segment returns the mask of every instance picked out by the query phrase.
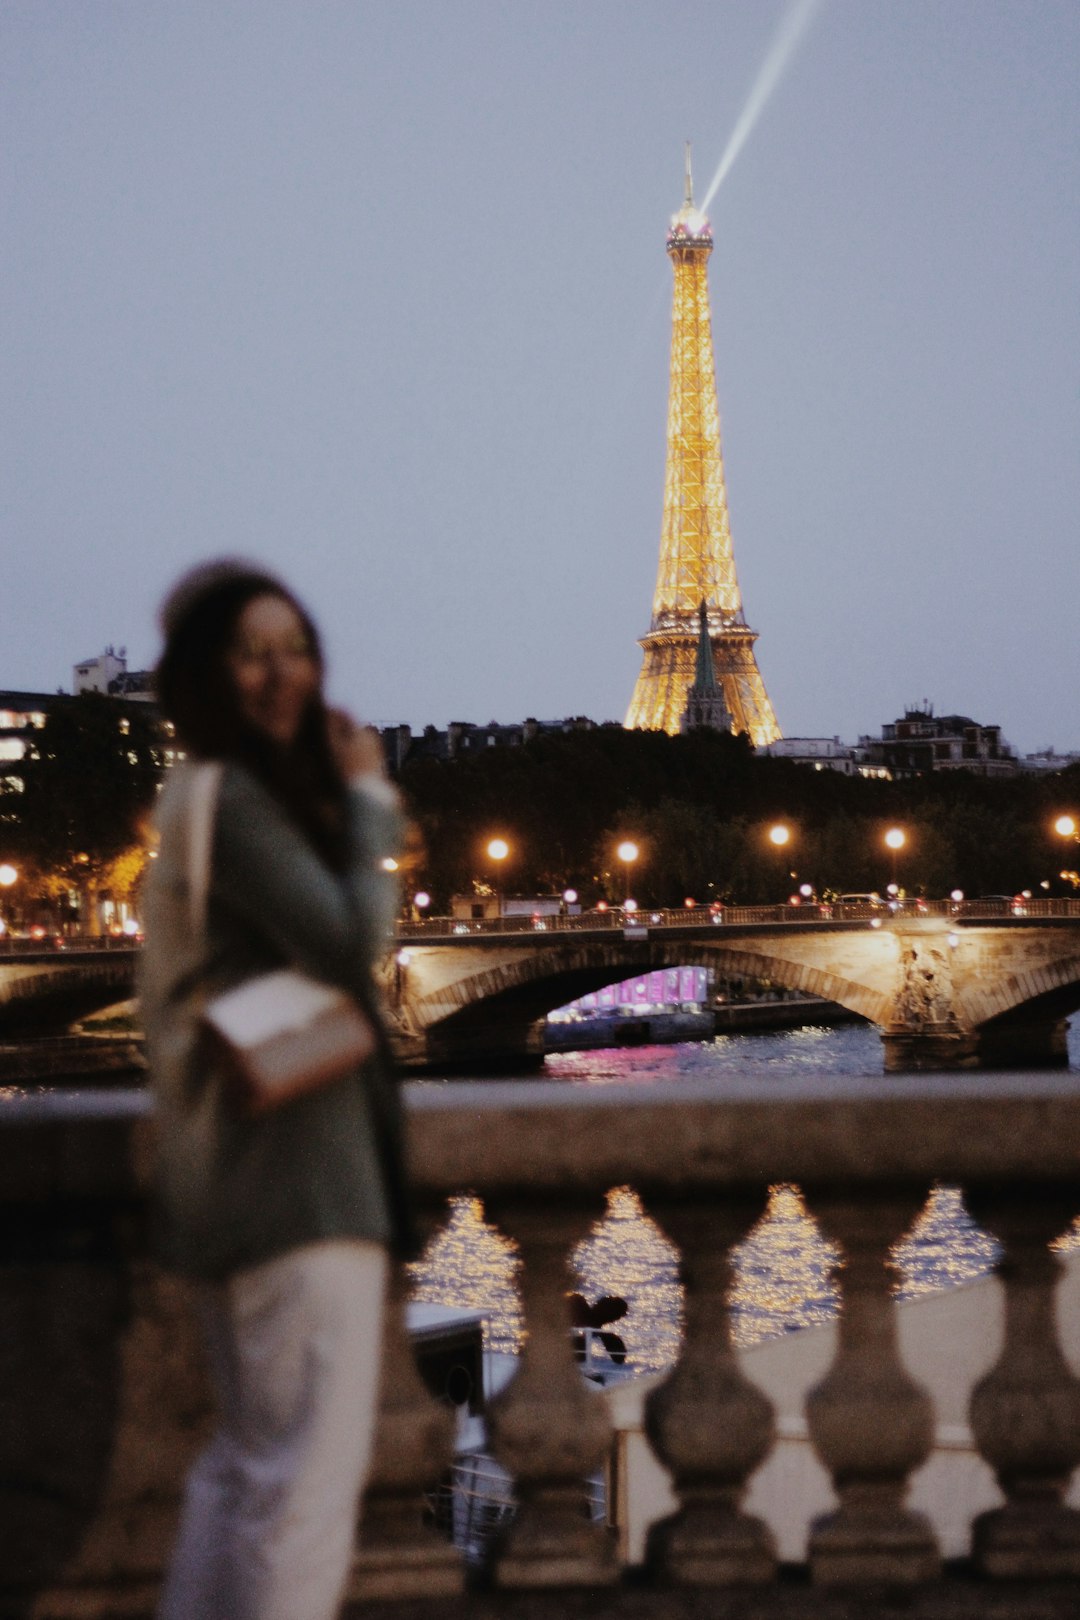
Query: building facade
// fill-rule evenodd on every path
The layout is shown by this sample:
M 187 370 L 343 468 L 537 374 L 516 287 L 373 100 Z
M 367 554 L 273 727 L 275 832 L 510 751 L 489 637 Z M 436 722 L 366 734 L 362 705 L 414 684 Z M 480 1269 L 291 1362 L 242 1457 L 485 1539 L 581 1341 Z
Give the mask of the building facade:
M 406 765 L 425 759 L 447 761 L 476 756 L 490 749 L 520 747 L 540 736 L 563 734 L 574 731 L 599 729 L 603 726 L 617 726 L 615 722 L 598 723 L 586 717 L 579 716 L 555 720 L 541 721 L 531 717 L 521 722 L 506 724 L 492 721 L 485 725 L 459 721 L 450 722 L 444 731 L 431 724 L 416 734 L 408 724 L 382 728 L 380 733 L 389 768 L 396 774 Z
M 115 649 L 110 645 L 100 654 L 73 666 L 72 677 L 73 692 L 77 695 L 87 692 L 96 692 L 106 695 L 153 701 L 152 671 L 128 671 L 125 647 Z
M 861 736 L 858 745 L 859 758 L 870 765 L 883 767 L 895 778 L 939 771 L 962 770 L 988 777 L 1014 776 L 1019 768 L 1014 749 L 1002 738 L 1000 726 L 982 724 L 962 715 L 935 715 L 932 704 L 926 703 L 921 706 L 907 709 L 899 719 L 883 726 L 880 737 Z

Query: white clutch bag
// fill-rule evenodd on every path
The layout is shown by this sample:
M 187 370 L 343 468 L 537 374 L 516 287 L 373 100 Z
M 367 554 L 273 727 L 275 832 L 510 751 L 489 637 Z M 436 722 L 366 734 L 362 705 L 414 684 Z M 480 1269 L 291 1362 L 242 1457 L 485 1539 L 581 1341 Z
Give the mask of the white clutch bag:
M 295 970 L 284 969 L 261 975 L 214 999 L 204 1009 L 203 1022 L 215 1047 L 226 1052 L 250 1114 L 259 1115 L 337 1078 L 373 1054 L 376 1035 L 369 1020 L 348 994 L 312 979 Z
M 374 1052 L 377 1039 L 373 1024 L 349 993 L 316 980 L 296 969 L 280 969 L 259 975 L 209 1001 L 202 1010 L 202 1024 L 212 1048 L 227 1060 L 248 1114 L 260 1115 L 344 1075 Z M 205 763 L 193 785 L 188 821 L 190 909 L 193 930 L 199 935 L 204 929 L 213 823 L 221 766 Z

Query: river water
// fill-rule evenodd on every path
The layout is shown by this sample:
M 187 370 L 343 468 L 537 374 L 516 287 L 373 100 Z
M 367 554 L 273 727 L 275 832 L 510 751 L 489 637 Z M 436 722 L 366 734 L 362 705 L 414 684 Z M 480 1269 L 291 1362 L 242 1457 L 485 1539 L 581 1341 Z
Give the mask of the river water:
M 877 1075 L 882 1072 L 881 1042 L 875 1030 L 867 1025 L 845 1025 L 833 1028 L 808 1027 L 769 1034 L 719 1036 L 712 1042 L 557 1054 L 546 1059 L 544 1077 L 591 1086 L 625 1086 L 706 1076 L 712 1080 L 754 1072 L 767 1088 L 770 1075 L 801 1073 Z M 639 1371 L 656 1371 L 670 1365 L 677 1356 L 682 1326 L 682 1301 L 675 1251 L 630 1187 L 610 1189 L 605 1214 L 573 1256 L 576 1285 L 591 1303 L 605 1294 L 623 1297 L 630 1308 L 617 1328 L 627 1347 L 629 1364 Z M 827 1319 L 836 1311 L 836 1291 L 829 1275 L 836 1255 L 824 1241 L 796 1187 L 771 1188 L 766 1213 L 736 1254 L 735 1333 L 743 1346 Z M 485 1312 L 489 1347 L 513 1351 L 522 1329 L 515 1282 L 517 1264 L 513 1247 L 485 1222 L 479 1201 L 462 1197 L 451 1202 L 447 1221 L 414 1269 L 415 1299 Z M 894 1253 L 903 1298 L 973 1280 L 991 1268 L 996 1244 L 970 1220 L 956 1188 L 936 1188 L 916 1224 Z M 1080 1018 L 1070 1032 L 1070 1068 L 1080 1070 Z M 1062 1239 L 1064 1245 L 1080 1244 L 1076 1229 Z

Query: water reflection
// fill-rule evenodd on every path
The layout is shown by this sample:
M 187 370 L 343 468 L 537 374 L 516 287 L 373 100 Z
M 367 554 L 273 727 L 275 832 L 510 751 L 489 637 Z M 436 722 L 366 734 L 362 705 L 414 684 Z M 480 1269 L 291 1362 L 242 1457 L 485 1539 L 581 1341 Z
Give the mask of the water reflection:
M 736 1280 L 734 1295 L 736 1344 L 743 1346 L 801 1327 L 823 1321 L 835 1314 L 838 1296 L 831 1274 L 838 1252 L 824 1240 L 797 1187 L 783 1185 L 771 1188 L 766 1212 L 743 1244 L 735 1250 Z
M 862 1024 L 834 1027 L 818 1026 L 750 1035 L 721 1035 L 708 1042 L 549 1054 L 544 1063 L 544 1077 L 592 1085 L 633 1085 L 699 1077 L 715 1080 L 727 1077 L 745 1079 L 747 1075 L 826 1073 L 877 1077 L 882 1071 L 881 1042 L 875 1030 Z
M 677 1356 L 682 1332 L 683 1302 L 675 1249 L 628 1186 L 609 1191 L 606 1213 L 571 1258 L 577 1287 L 591 1303 L 607 1293 L 623 1297 L 630 1309 L 618 1329 L 627 1346 L 628 1362 L 638 1371 L 657 1371 L 672 1365 Z M 735 1252 L 734 1337 L 740 1347 L 829 1319 L 836 1312 L 838 1296 L 832 1273 L 838 1254 L 823 1238 L 797 1187 L 782 1185 L 771 1188 L 766 1213 Z M 480 1200 L 464 1196 L 451 1201 L 448 1220 L 413 1269 L 415 1299 L 483 1312 L 487 1319 L 487 1341 L 491 1349 L 510 1352 L 519 1347 L 522 1325 L 516 1278 L 519 1262 L 513 1245 L 485 1222 Z M 901 1276 L 898 1297 L 908 1298 L 971 1280 L 991 1268 L 997 1245 L 973 1223 L 956 1188 L 936 1188 L 910 1234 L 893 1252 Z M 1080 1247 L 1079 1227 L 1063 1243 Z
M 583 1085 L 630 1085 L 708 1075 L 711 1079 L 759 1074 L 767 1087 L 769 1073 L 816 1072 L 848 1075 L 881 1074 L 880 1044 L 875 1031 L 863 1025 L 726 1037 L 704 1044 L 559 1054 L 547 1060 L 545 1074 Z M 654 1371 L 672 1365 L 679 1351 L 683 1306 L 676 1251 L 630 1187 L 610 1190 L 605 1214 L 571 1258 L 577 1286 L 590 1302 L 607 1293 L 624 1297 L 630 1310 L 618 1327 L 635 1370 Z M 736 1251 L 735 1342 L 746 1345 L 828 1319 L 837 1309 L 837 1291 L 831 1275 L 837 1255 L 824 1240 L 797 1187 L 782 1185 L 771 1188 L 766 1213 Z M 518 1263 L 513 1246 L 484 1221 L 482 1206 L 473 1197 L 452 1200 L 448 1220 L 414 1269 L 416 1299 L 484 1311 L 488 1315 L 490 1347 L 510 1351 L 520 1342 L 521 1318 L 515 1278 Z M 994 1240 L 972 1222 L 957 1188 L 935 1188 L 909 1234 L 894 1250 L 899 1298 L 910 1298 L 972 1280 L 988 1271 L 998 1250 Z M 1080 1220 L 1060 1241 L 1060 1247 L 1080 1247 Z M 1073 1066 L 1080 1066 L 1080 1040 L 1074 1028 L 1070 1045 Z
M 617 1328 L 627 1347 L 627 1363 L 640 1370 L 656 1370 L 675 1362 L 682 1333 L 683 1291 L 677 1275 L 677 1251 L 652 1218 L 644 1210 L 637 1194 L 627 1186 L 609 1191 L 605 1215 L 574 1253 L 573 1262 L 580 1288 L 590 1303 L 608 1293 L 624 1297 L 630 1309 Z
M 899 1299 L 908 1299 L 971 1280 L 989 1270 L 999 1252 L 996 1241 L 975 1224 L 965 1208 L 960 1190 L 954 1187 L 935 1187 L 906 1239 L 894 1247 L 893 1258 L 902 1279 L 897 1291 Z
M 518 1347 L 523 1327 L 516 1278 L 520 1265 L 515 1246 L 485 1220 L 481 1200 L 467 1195 L 450 1199 L 447 1221 L 428 1243 L 420 1260 L 409 1267 L 413 1280 L 412 1298 L 419 1301 L 484 1313 L 487 1319 L 485 1338 L 488 1349 L 513 1352 Z

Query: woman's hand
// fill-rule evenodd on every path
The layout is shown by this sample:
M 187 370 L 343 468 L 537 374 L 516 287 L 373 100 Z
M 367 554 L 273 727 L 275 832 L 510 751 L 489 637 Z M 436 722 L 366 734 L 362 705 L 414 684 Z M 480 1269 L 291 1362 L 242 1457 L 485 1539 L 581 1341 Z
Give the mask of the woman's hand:
M 362 725 L 344 710 L 329 709 L 327 719 L 327 736 L 332 755 L 344 780 L 348 781 L 363 775 L 385 776 L 385 758 L 380 738 L 374 728 Z

